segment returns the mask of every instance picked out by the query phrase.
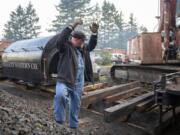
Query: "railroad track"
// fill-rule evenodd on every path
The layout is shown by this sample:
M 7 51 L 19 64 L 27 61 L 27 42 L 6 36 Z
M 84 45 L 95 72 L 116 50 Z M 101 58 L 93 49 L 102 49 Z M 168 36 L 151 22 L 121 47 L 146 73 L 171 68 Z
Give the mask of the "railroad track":
M 136 81 L 134 82 L 132 82 L 124 84 L 117 85 L 109 87 L 106 87 L 102 89 L 98 89 L 94 91 L 90 92 L 86 95 L 83 95 L 82 100 L 82 106 L 83 108 L 87 108 L 94 109 L 90 107 L 94 104 L 96 104 L 99 102 L 103 104 L 105 108 L 101 107 L 100 113 L 104 116 L 105 121 L 110 122 L 111 122 L 122 117 L 129 117 L 133 112 L 137 110 L 142 112 L 154 105 L 154 100 L 153 98 L 154 94 L 155 93 L 146 89 L 141 86 L 140 82 Z

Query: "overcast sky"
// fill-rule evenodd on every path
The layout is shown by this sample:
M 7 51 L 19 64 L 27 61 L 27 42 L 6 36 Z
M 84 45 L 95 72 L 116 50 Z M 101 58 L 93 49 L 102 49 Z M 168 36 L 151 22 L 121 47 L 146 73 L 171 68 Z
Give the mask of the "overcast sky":
M 130 13 L 134 13 L 135 17 L 136 16 L 138 23 L 138 24 L 142 24 L 147 27 L 149 31 L 153 31 L 156 25 L 157 25 L 157 21 L 154 17 L 158 15 L 158 0 L 108 0 L 113 3 L 114 3 L 118 10 L 122 11 L 124 13 L 124 17 L 127 19 Z M 31 1 L 35 8 L 39 17 L 40 17 L 41 32 L 41 36 L 46 36 L 50 34 L 45 30 L 50 27 L 51 22 L 55 17 L 55 16 L 57 13 L 55 7 L 59 2 L 61 0 L 31 0 Z M 9 18 L 9 16 L 10 12 L 16 8 L 18 4 L 21 4 L 23 6 L 27 6 L 27 5 L 30 0 L 1 0 L 0 9 L 0 36 L 2 36 L 3 32 L 3 28 L 5 23 L 6 23 Z M 92 4 L 94 4 L 98 2 L 101 5 L 103 1 L 104 0 L 92 0 Z

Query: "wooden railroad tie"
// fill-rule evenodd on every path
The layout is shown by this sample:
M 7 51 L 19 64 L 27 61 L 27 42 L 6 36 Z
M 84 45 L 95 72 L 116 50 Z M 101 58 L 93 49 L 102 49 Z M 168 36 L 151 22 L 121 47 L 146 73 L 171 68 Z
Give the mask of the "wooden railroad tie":
M 154 92 L 151 92 L 147 93 L 132 99 L 122 104 L 119 104 L 111 107 L 104 110 L 104 117 L 105 121 L 110 122 L 120 117 L 126 116 L 131 114 L 136 108 L 136 105 L 145 100 L 148 99 L 152 98 L 154 94 Z
M 135 87 L 139 86 L 139 82 L 137 81 L 135 82 L 133 82 L 125 84 L 115 86 L 102 89 L 95 91 L 90 92 L 86 95 L 82 96 L 82 107 L 86 108 L 91 104 L 95 103 L 99 101 L 101 101 L 107 97 L 120 92 L 125 91 L 129 89 L 131 89 Z
M 139 87 L 137 87 L 132 89 L 124 91 L 123 91 L 113 95 L 109 96 L 105 98 L 106 103 L 111 103 L 121 99 L 125 99 L 130 97 L 134 95 L 140 91 L 141 91 L 141 88 Z

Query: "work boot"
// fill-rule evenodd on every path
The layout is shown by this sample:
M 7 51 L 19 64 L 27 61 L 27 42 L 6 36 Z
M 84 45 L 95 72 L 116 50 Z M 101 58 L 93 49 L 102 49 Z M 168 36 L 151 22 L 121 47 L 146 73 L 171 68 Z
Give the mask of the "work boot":
M 71 129 L 72 133 L 72 135 L 78 135 L 78 130 L 76 129 Z
M 76 128 L 69 128 L 68 131 L 69 134 L 72 135 L 78 135 L 78 129 Z

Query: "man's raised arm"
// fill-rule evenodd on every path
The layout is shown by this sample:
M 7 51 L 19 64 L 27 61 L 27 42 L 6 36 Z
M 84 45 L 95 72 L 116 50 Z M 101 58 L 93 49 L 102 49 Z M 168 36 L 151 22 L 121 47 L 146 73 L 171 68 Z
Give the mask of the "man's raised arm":
M 97 40 L 98 34 L 97 36 L 98 33 L 99 25 L 95 23 L 93 23 L 91 27 L 90 25 L 90 29 L 92 33 L 88 44 L 86 47 L 87 50 L 90 51 L 94 50 L 97 44 Z
M 70 25 L 67 27 L 59 34 L 56 45 L 58 49 L 58 50 L 62 51 L 64 49 L 65 45 L 65 44 L 69 39 L 70 36 L 72 32 L 77 26 L 82 24 L 83 23 L 81 19 L 77 19 L 72 25 Z

